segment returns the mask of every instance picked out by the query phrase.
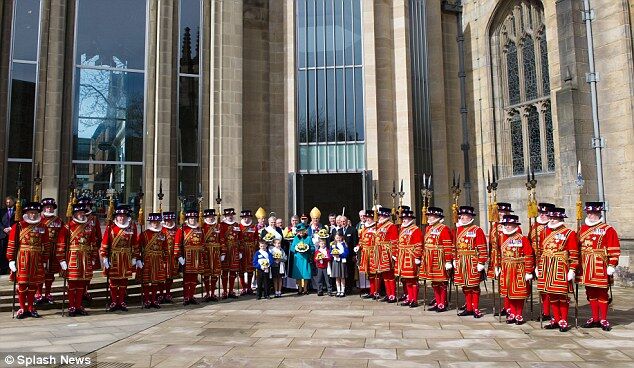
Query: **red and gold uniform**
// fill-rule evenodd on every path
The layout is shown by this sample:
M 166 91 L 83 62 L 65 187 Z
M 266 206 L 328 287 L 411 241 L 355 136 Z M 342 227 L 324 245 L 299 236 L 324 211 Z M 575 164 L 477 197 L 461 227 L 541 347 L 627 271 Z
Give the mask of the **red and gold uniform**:
M 538 285 L 538 290 L 548 294 L 548 301 L 554 317 L 547 328 L 559 328 L 566 331 L 568 325 L 567 321 L 569 305 L 568 293 L 572 292 L 572 282 L 579 263 L 579 255 L 577 237 L 575 232 L 567 227 L 561 222 L 554 224 L 552 219 L 546 231 L 542 249 L 542 253 L 537 265 Z M 548 213 L 551 218 L 561 219 L 565 218 L 565 209 L 555 208 Z
M 586 293 L 592 312 L 592 317 L 583 327 L 601 327 L 605 330 L 609 330 L 610 326 L 607 320 L 608 302 L 608 288 L 613 281 L 612 277 L 618 263 L 620 252 L 620 243 L 618 235 L 615 229 L 600 219 L 594 222 L 587 219 L 579 231 L 580 257 L 577 279 L 579 283 L 585 285 Z M 600 216 L 603 209 L 603 202 L 588 202 L 585 206 L 586 212 L 595 213 Z
M 472 222 L 475 215 L 475 211 L 473 207 L 465 206 L 461 206 L 459 210 L 459 216 L 464 215 L 471 216 L 471 221 L 463 225 L 460 221 L 457 225 L 456 232 L 456 246 L 455 267 L 454 282 L 461 287 L 465 296 L 465 303 L 466 307 L 462 315 L 473 315 L 479 318 L 482 314 L 479 310 L 479 300 L 481 291 L 479 286 L 482 279 L 482 272 L 484 272 L 484 266 L 487 260 L 487 249 L 486 238 L 483 230 Z
M 138 242 L 139 246 L 140 258 L 142 262 L 142 269 L 137 272 L 137 278 L 139 278 L 143 288 L 144 306 L 148 308 L 152 307 L 159 308 L 157 296 L 158 285 L 164 283 L 166 279 L 166 259 L 174 255 L 169 253 L 168 244 L 168 239 L 161 226 L 154 227 L 150 226 L 140 234 Z M 161 215 L 157 213 L 152 213 L 148 215 L 148 222 L 155 222 L 160 223 L 161 219 Z
M 45 250 L 48 254 L 47 258 L 49 259 L 45 273 L 45 279 L 43 284 L 38 284 L 35 299 L 38 302 L 45 302 L 52 303 L 51 288 L 55 278 L 55 274 L 60 272 L 60 266 L 55 257 L 56 247 L 56 240 L 61 229 L 64 224 L 60 217 L 54 214 L 48 215 L 43 212 L 41 220 L 42 225 L 46 227 L 50 243 L 46 244 Z M 49 206 L 57 207 L 54 199 L 50 198 L 46 198 L 42 200 L 42 207 Z
M 101 226 L 99 218 L 96 214 L 92 213 L 92 209 L 93 203 L 91 198 L 87 197 L 83 197 L 79 199 L 77 204 L 83 205 L 87 212 L 88 221 L 94 230 L 96 242 L 92 245 L 98 249 L 102 243 L 102 235 Z M 91 300 L 91 298 L 88 292 L 90 280 L 85 284 L 86 286 L 84 293 L 84 299 Z M 95 265 L 100 263 L 99 255 L 95 260 Z
M 220 258 L 221 248 L 219 238 L 219 225 L 215 222 L 209 223 L 207 219 L 211 216 L 211 217 L 215 216 L 215 210 L 211 209 L 204 211 L 205 221 L 203 225 L 204 241 L 207 257 L 207 261 L 204 276 L 204 283 L 206 294 L 205 301 L 217 301 L 217 297 L 215 295 L 215 289 L 218 279 L 221 275 L 221 265 Z
M 258 231 L 257 226 L 251 222 L 247 222 L 243 219 L 240 224 L 240 248 L 242 249 L 243 255 L 241 261 L 242 265 L 241 270 L 240 279 L 242 291 L 242 295 L 250 294 L 254 294 L 254 293 L 251 287 L 251 282 L 253 277 L 254 269 L 252 261 L 254 254 L 260 249 L 258 244 L 260 231 Z M 243 210 L 240 217 L 247 218 L 252 218 L 251 210 Z M 247 278 L 246 281 L 242 272 L 247 272 Z
M 372 219 L 372 215 L 367 215 L 367 220 L 360 234 L 357 253 L 360 254 L 358 265 L 360 274 L 362 272 L 367 275 L 369 282 L 369 293 L 364 296 L 367 298 L 373 298 L 378 297 L 378 291 L 376 281 L 377 277 L 376 272 L 371 270 L 370 265 L 370 256 L 375 252 L 376 224 Z
M 513 224 L 518 226 L 511 232 L 505 231 L 500 239 L 500 247 L 499 260 L 495 263 L 500 265 L 500 295 L 505 298 L 506 302 L 510 307 L 507 311 L 507 323 L 512 323 L 523 324 L 524 321 L 522 313 L 525 300 L 530 294 L 530 285 L 529 281 L 532 280 L 532 273 L 534 269 L 534 265 L 533 250 L 527 238 L 518 231 L 519 227 L 519 217 L 512 215 L 507 215 L 503 221 L 507 224 Z
M 59 231 L 56 246 L 56 263 L 63 265 L 59 275 L 65 277 L 68 283 L 67 288 L 69 315 L 72 316 L 76 313 L 86 314 L 82 304 L 83 295 L 87 284 L 93 277 L 93 271 L 98 268 L 98 264 L 94 260 L 99 258 L 99 248 L 95 246 L 96 242 L 95 231 L 87 218 L 82 219 L 77 217 L 77 212 L 86 210 L 82 205 L 74 205 L 73 212 L 73 218 Z
M 12 225 L 9 235 L 6 257 L 10 264 L 11 271 L 10 280 L 17 283 L 17 289 L 19 300 L 20 308 L 15 318 L 25 318 L 27 312 L 34 317 L 39 317 L 34 305 L 34 298 L 37 285 L 44 282 L 45 272 L 45 266 L 48 262 L 48 253 L 45 248 L 49 241 L 47 229 L 41 222 L 39 212 L 41 208 L 39 202 L 28 203 L 24 208 L 25 212 L 34 212 L 35 215 L 32 220 L 28 220 L 28 213 L 24 215 L 22 220 Z
M 176 225 L 176 213 L 172 212 L 163 212 L 163 226 L 162 231 L 166 238 L 167 244 L 167 256 L 165 260 L 166 268 L 166 279 L 164 283 L 159 283 L 159 290 L 160 294 L 159 298 L 159 302 L 164 302 L 171 303 L 172 301 L 171 289 L 173 282 L 173 280 L 179 276 L 179 264 L 175 255 L 175 244 L 178 238 L 179 243 L 182 238 L 181 228 Z
M 198 275 L 204 275 L 207 260 L 204 242 L 204 237 L 202 228 L 197 223 L 198 211 L 191 211 L 186 213 L 186 222 L 182 227 L 182 239 L 177 239 L 174 250 L 174 255 L 179 258 L 179 262 L 183 263 L 184 305 L 198 303 L 194 297 L 196 287 L 198 283 Z
M 383 207 L 379 209 L 380 219 L 376 226 L 374 246 L 374 252 L 370 253 L 370 272 L 378 274 L 375 282 L 379 283 L 383 278 L 386 292 L 386 301 L 391 303 L 396 302 L 396 287 L 394 273 L 392 254 L 397 246 L 398 238 L 398 228 L 389 219 L 392 211 L 388 208 Z M 378 284 L 376 288 L 378 291 Z
M 531 227 L 528 237 L 534 253 L 535 265 L 541 257 L 543 243 L 548 223 L 548 213 L 555 205 L 548 203 L 538 203 L 538 213 L 540 213 Z M 542 301 L 542 309 L 540 318 L 543 320 L 547 319 L 550 320 L 550 309 L 546 293 L 540 293 L 540 297 Z
M 432 286 L 434 293 L 436 304 L 431 310 L 436 310 L 441 311 L 446 310 L 447 291 L 447 287 L 450 276 L 449 272 L 454 256 L 453 242 L 451 229 L 439 220 L 435 223 L 427 226 L 424 237 L 423 248 L 422 266 L 420 270 L 419 276 L 423 279 L 431 281 Z M 443 213 L 442 209 L 435 207 L 428 207 L 428 215 L 437 216 L 439 219 L 443 217 Z
M 234 292 L 235 280 L 236 276 L 240 273 L 241 269 L 242 250 L 240 248 L 240 225 L 232 220 L 235 215 L 235 211 L 232 207 L 224 210 L 225 219 L 220 225 L 219 237 L 221 248 L 221 263 L 222 275 L 223 299 L 228 297 L 237 298 Z
M 108 277 L 109 281 L 110 295 L 111 300 L 110 309 L 113 311 L 117 309 L 127 310 L 127 306 L 125 300 L 127 290 L 128 280 L 132 275 L 132 269 L 135 265 L 138 252 L 138 248 L 136 226 L 130 222 L 129 214 L 130 212 L 129 208 L 120 205 L 115 211 L 116 216 L 123 215 L 128 216 L 126 222 L 120 224 L 116 221 L 112 224 L 107 226 L 103 236 L 100 251 L 100 256 L 105 259 L 103 274 Z
M 407 298 L 403 303 L 412 307 L 417 307 L 418 291 L 418 269 L 420 264 L 423 251 L 423 235 L 421 229 L 416 225 L 414 221 L 409 222 L 405 222 L 401 225 L 399 234 L 397 247 L 395 247 L 394 256 L 396 257 L 395 266 L 395 274 L 401 278 L 404 282 Z M 413 219 L 414 215 L 412 211 L 404 210 L 401 214 L 405 220 L 409 219 Z

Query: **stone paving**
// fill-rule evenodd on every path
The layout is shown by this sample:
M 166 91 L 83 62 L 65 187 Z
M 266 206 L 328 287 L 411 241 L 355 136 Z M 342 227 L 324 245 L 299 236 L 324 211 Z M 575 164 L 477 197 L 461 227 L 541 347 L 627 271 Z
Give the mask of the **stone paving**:
M 109 313 L 93 310 L 89 317 L 62 318 L 59 310 L 42 311 L 43 319 L 12 320 L 9 312 L 0 314 L 0 350 L 3 354 L 15 352 L 56 353 L 68 352 L 90 356 L 96 367 L 339 367 L 468 367 L 634 367 L 634 313 L 630 308 L 634 299 L 634 289 L 614 288 L 615 310 L 611 310 L 613 329 L 610 333 L 597 329 L 573 329 L 567 333 L 539 329 L 539 322 L 529 322 L 522 326 L 502 324 L 490 314 L 479 320 L 456 316 L 455 310 L 442 313 L 431 312 L 361 299 L 357 296 L 342 298 L 319 297 L 314 294 L 300 297 L 291 294 L 279 299 L 257 301 L 253 297 L 183 308 L 179 303 L 153 312 L 132 307 L 129 313 Z M 580 324 L 586 319 L 589 313 L 586 303 L 581 303 Z M 490 307 L 490 299 L 484 298 L 485 307 Z

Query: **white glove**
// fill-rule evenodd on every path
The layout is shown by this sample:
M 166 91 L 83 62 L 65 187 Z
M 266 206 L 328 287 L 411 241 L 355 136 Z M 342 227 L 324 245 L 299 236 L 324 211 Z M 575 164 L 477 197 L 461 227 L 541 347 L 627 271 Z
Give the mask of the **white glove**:
M 109 269 L 110 267 L 110 266 L 109 262 L 107 258 L 103 258 L 103 265 L 105 269 Z
M 608 276 L 612 276 L 615 272 L 615 267 L 611 266 L 608 266 L 607 269 L 607 274 Z
M 452 269 L 453 267 L 452 262 L 446 262 L 445 265 L 445 269 L 448 270 Z
M 575 271 L 572 269 L 571 268 L 568 272 L 567 277 L 567 281 L 573 281 L 575 277 Z
M 178 261 L 181 265 L 185 265 L 185 258 L 181 257 L 180 258 L 179 256 Z
M 336 260 L 337 262 L 341 260 L 339 256 L 335 256 L 334 258 L 335 262 Z
M 392 256 L 392 259 L 395 261 L 398 259 L 394 256 Z
M 482 272 L 485 268 L 486 267 L 482 264 L 478 263 L 477 266 L 477 270 L 478 272 Z
M 224 262 L 226 256 L 225 255 L 221 255 L 220 258 L 221 262 Z
M 501 272 L 501 268 L 500 267 L 496 267 L 495 270 L 495 276 L 497 277 L 499 276 Z
M 132 264 L 136 264 L 137 262 L 136 258 L 132 258 L 131 262 Z
M 16 263 L 15 261 L 10 261 L 9 263 L 9 267 L 13 273 L 17 272 Z
M 456 261 L 454 260 L 453 259 L 452 264 L 453 268 L 456 268 Z
M 48 269 L 47 267 L 47 263 L 42 263 L 43 267 L 43 268 Z
M 526 273 L 525 275 L 525 279 L 526 281 L 530 281 L 534 278 L 533 277 L 532 273 Z
M 346 263 L 347 262 L 346 258 L 344 258 L 340 261 L 343 263 Z
M 68 268 L 67 263 L 66 261 L 61 261 L 60 264 L 61 269 L 65 271 Z
M 242 259 L 243 256 L 242 253 L 239 253 L 239 259 Z
M 536 267 L 534 271 L 535 272 L 535 276 L 538 278 L 539 278 L 539 274 L 538 267 Z
M 419 259 L 415 259 L 415 263 L 416 265 L 420 265 L 421 264 L 421 260 Z
M 136 266 L 138 269 L 142 269 L 143 268 L 143 264 L 141 260 L 137 260 L 136 262 Z
M 359 250 L 359 247 L 357 246 L 356 245 L 353 249 L 356 254 Z
M 93 259 L 92 264 L 93 267 L 95 265 L 95 261 Z

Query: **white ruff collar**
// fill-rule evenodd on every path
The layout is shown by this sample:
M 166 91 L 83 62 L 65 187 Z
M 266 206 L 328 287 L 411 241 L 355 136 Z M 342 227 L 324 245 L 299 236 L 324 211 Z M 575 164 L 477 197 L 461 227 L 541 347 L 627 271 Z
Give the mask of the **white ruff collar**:
M 228 225 L 232 225 L 235 224 L 235 220 L 230 222 L 225 219 L 225 220 L 222 221 Z
M 459 220 L 457 224 L 456 223 L 457 228 L 459 226 L 465 227 L 471 225 L 473 223 L 474 219 L 472 218 L 471 220 L 466 223 L 463 223 Z
M 47 218 L 51 218 L 51 217 L 55 216 L 55 212 L 43 212 L 42 215 Z
M 604 220 L 603 216 L 596 221 L 594 221 L 588 220 L 590 219 L 586 217 L 585 222 L 586 225 L 590 227 L 592 227 L 598 224 L 603 222 Z
M 114 221 L 115 225 L 121 229 L 125 229 L 129 227 L 130 223 L 130 222 L 129 218 L 125 223 L 121 224 L 116 221 Z
M 244 219 L 242 219 L 240 223 L 244 226 L 246 226 L 247 227 L 252 225 L 253 224 L 252 220 L 250 223 L 246 223 Z
M 85 216 L 84 220 L 81 220 L 74 216 L 72 218 L 74 222 L 78 223 L 79 224 L 83 224 L 87 222 L 88 220 L 87 216 L 86 218 Z
M 26 214 L 23 215 L 23 220 L 28 223 L 28 224 L 33 225 L 40 223 L 40 217 L 39 217 L 35 220 L 29 220 Z
M 187 226 L 193 229 L 195 229 L 199 227 L 198 224 L 192 225 L 188 223 L 190 222 L 185 223 L 187 224 Z
M 208 218 L 204 218 L 204 222 L 208 225 L 212 225 L 216 224 L 216 221 L 208 221 Z
M 502 229 L 503 234 L 508 235 L 512 235 L 516 233 L 519 227 L 516 227 L 515 229 L 508 231 L 510 230 L 507 230 L 504 226 Z
M 547 227 L 554 230 L 564 225 L 564 222 L 560 221 L 555 224 L 553 224 L 549 222 Z
M 169 226 L 164 223 L 162 223 L 162 226 L 168 229 L 173 229 L 175 226 L 175 222 L 173 225 Z
M 160 224 L 156 227 L 148 226 L 147 229 L 154 232 L 160 232 L 162 229 L 162 225 Z
M 536 222 L 541 225 L 545 225 L 549 223 L 549 220 L 545 219 L 547 220 L 541 220 L 540 217 L 537 217 Z
M 401 225 L 403 228 L 408 227 L 415 221 L 411 220 L 407 222 L 408 223 L 404 222 Z
M 433 223 L 428 220 L 428 225 L 433 226 L 439 223 L 443 223 L 444 222 L 444 218 L 440 218 L 440 219 L 433 222 Z
M 375 225 L 375 223 L 373 220 L 371 223 L 367 223 L 367 222 L 363 225 L 366 227 L 371 227 Z

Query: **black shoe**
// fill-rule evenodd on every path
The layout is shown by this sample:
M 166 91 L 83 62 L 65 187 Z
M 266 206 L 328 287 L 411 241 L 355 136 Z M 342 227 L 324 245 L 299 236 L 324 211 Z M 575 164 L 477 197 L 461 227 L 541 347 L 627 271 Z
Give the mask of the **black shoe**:
M 396 297 L 392 296 L 390 296 L 387 301 L 387 303 L 388 303 L 392 304 L 397 302 L 398 301 Z
M 525 320 L 521 319 L 523 320 L 517 320 L 516 318 L 516 325 L 523 325 L 525 322 Z
M 559 326 L 559 331 L 562 332 L 567 332 L 570 328 L 570 326 Z
M 414 308 L 418 307 L 418 303 L 416 302 L 410 302 L 409 306 L 410 308 Z
M 512 324 L 516 323 L 516 319 L 514 318 L 510 319 L 507 319 L 506 322 L 508 324 Z
M 466 304 L 464 304 L 457 309 L 461 310 L 466 310 Z
M 594 321 L 591 317 L 587 322 L 582 325 L 582 328 L 597 328 L 602 327 L 600 322 L 598 321 Z
M 198 305 L 200 303 L 195 299 L 197 298 L 193 298 L 190 300 L 190 304 Z
M 234 293 L 230 293 L 228 296 L 228 298 L 234 299 L 238 299 L 238 296 Z
M 113 312 L 117 310 L 118 310 L 119 307 L 118 304 L 117 304 L 113 302 L 113 303 L 110 304 L 108 310 L 109 312 Z
M 77 314 L 83 316 L 87 316 L 88 314 L 86 310 L 83 307 L 76 310 Z
M 555 329 L 559 328 L 559 325 L 553 322 L 551 322 L 551 323 L 543 327 L 545 329 L 549 329 L 547 330 L 553 329 Z
M 368 299 L 373 299 L 374 297 L 375 296 L 369 293 L 365 293 L 367 294 L 363 294 L 361 297 L 361 298 Z
M 408 306 L 412 303 L 408 300 L 404 300 L 406 301 L 402 301 L 400 305 L 403 306 Z
M 214 295 L 212 295 L 209 300 L 212 302 L 217 302 L 219 301 L 218 297 L 217 297 Z
M 127 312 L 128 310 L 127 305 L 126 303 L 122 303 L 119 305 L 119 309 L 122 311 Z
M 388 296 L 387 295 L 385 296 L 379 300 L 382 302 L 388 302 L 390 300 Z
M 143 303 L 143 308 L 146 309 L 150 309 L 151 307 L 151 303 L 147 302 Z
M 27 317 L 25 310 L 19 309 L 16 314 L 15 317 L 17 319 L 23 319 Z
M 438 306 L 436 305 L 434 305 L 426 310 L 431 311 L 436 311 L 438 310 Z
M 257 300 L 261 300 L 263 298 L 261 296 L 257 296 L 256 298 Z
M 403 302 L 408 300 L 406 299 L 408 298 L 407 295 L 402 295 L 399 299 L 399 301 Z
M 325 294 L 321 291 L 320 290 L 317 294 L 317 296 L 322 296 Z
M 183 302 L 183 306 L 186 306 L 190 304 L 190 303 L 189 299 L 184 299 Z
M 432 307 L 436 305 L 436 301 L 435 298 L 431 300 L 428 304 L 428 306 Z
M 156 303 L 152 303 L 151 306 L 152 308 L 157 309 L 161 309 L 161 307 L 158 302 L 154 302 Z
M 479 311 L 475 312 L 474 310 L 473 317 L 477 319 L 484 317 L 483 316 L 485 315 L 481 312 Z
M 606 332 L 611 330 L 611 327 L 608 321 L 606 320 L 601 322 L 600 321 L 600 326 L 603 331 L 607 331 Z
M 32 310 L 31 312 L 30 310 L 30 316 L 34 318 L 39 318 L 41 317 L 37 311 L 36 310 Z
M 436 306 L 436 311 L 437 313 L 444 312 L 448 310 L 447 306 L 445 306 L 441 308 L 437 307 Z
M 474 315 L 474 312 L 472 311 L 464 310 L 456 315 L 461 316 L 469 316 Z
M 551 320 L 551 316 L 550 315 L 542 314 L 536 318 L 536 321 L 549 321 Z
M 75 308 L 72 308 L 72 307 L 68 309 L 68 316 L 71 317 L 75 317 L 77 314 Z

